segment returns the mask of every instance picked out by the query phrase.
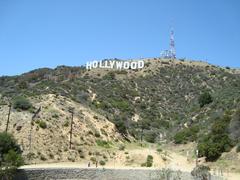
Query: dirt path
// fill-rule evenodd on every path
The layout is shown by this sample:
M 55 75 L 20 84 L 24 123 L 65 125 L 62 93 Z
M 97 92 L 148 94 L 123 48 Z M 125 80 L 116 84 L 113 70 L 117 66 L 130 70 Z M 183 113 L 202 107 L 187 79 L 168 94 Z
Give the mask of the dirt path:
M 169 151 L 161 152 L 163 153 L 158 153 L 155 149 L 147 148 L 142 148 L 140 149 L 128 149 L 128 155 L 138 163 L 126 164 L 126 163 L 125 159 L 126 155 L 124 151 L 120 152 L 118 152 L 115 159 L 111 161 L 108 162 L 104 167 L 104 168 L 111 169 L 151 169 L 153 170 L 165 168 L 169 168 L 173 170 L 178 170 L 190 173 L 195 166 L 195 162 L 193 161 L 188 161 L 187 157 L 184 156 L 174 152 Z M 42 168 L 88 168 L 88 162 L 86 161 L 84 162 L 75 163 L 67 162 L 42 164 L 28 165 L 21 167 L 22 169 L 37 168 L 35 169 Z M 153 165 L 153 167 L 149 168 L 140 166 L 139 163 L 145 161 L 147 155 L 152 155 L 154 160 Z M 232 173 L 223 173 L 224 177 L 229 180 L 240 180 L 240 174 Z M 90 168 L 94 168 L 96 167 L 92 164 Z

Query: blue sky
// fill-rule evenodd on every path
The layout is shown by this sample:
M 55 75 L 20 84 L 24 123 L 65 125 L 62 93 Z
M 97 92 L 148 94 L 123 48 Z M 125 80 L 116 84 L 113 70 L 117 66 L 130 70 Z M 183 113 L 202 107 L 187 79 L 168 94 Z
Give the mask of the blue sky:
M 240 67 L 240 60 L 239 56 L 240 48 L 240 1 L 236 0 L 154 0 L 20 0 L 0 0 L 0 75 L 14 75 L 23 73 L 36 68 L 47 67 L 55 67 L 58 65 L 65 65 L 78 66 L 95 59 L 99 60 L 107 58 L 116 58 L 125 59 L 147 57 L 159 57 L 162 50 L 168 49 L 169 45 L 169 31 L 172 23 L 175 31 L 175 38 L 177 57 L 190 59 L 207 61 L 212 64 L 224 66 L 236 67 Z

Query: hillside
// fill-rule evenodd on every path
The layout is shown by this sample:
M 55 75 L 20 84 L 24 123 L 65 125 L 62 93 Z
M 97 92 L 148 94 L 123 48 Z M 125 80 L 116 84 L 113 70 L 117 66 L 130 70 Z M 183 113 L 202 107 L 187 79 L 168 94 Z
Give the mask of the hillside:
M 18 96 L 25 96 L 34 107 L 26 111 L 19 109 L 13 109 L 9 129 L 21 143 L 25 154 L 29 156 L 29 130 L 31 117 L 38 107 L 42 106 L 42 110 L 34 122 L 33 127 L 32 160 L 39 162 L 44 160 L 55 161 L 76 160 L 90 156 L 95 147 L 111 146 L 117 148 L 124 142 L 146 141 L 152 143 L 157 143 L 161 142 L 182 144 L 192 142 L 200 143 L 209 134 L 215 137 L 215 125 L 224 124 L 221 130 L 230 140 L 224 142 L 229 145 L 229 150 L 238 143 L 240 135 L 240 123 L 238 111 L 240 107 L 240 71 L 236 69 L 224 68 L 197 61 L 175 60 L 153 58 L 155 59 L 144 59 L 145 67 L 140 70 L 121 70 L 97 69 L 87 70 L 83 67 L 74 67 L 60 66 L 54 69 L 45 68 L 36 70 L 17 76 L 0 78 L 0 95 L 2 104 L 8 103 L 7 98 L 13 100 Z M 73 149 L 68 152 L 69 124 L 71 117 L 69 107 L 75 107 L 73 134 Z M 1 105 L 0 114 L 0 130 L 5 130 L 8 107 Z M 200 105 L 198 100 L 204 92 L 211 96 L 211 102 Z M 40 121 L 45 122 L 46 128 L 39 127 Z M 205 147 L 201 146 L 202 150 L 200 156 L 204 155 Z M 214 160 L 220 157 L 218 153 L 215 159 L 209 159 Z M 223 152 L 228 150 L 222 148 Z M 109 157 L 112 155 L 104 155 Z

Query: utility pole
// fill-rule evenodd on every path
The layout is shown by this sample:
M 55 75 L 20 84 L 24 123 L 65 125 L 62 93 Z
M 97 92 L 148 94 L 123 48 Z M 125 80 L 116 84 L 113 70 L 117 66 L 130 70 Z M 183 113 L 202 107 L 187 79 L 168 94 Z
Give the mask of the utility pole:
M 143 136 L 144 128 L 143 127 L 143 123 L 142 121 L 141 128 L 141 134 L 140 138 L 141 142 L 141 146 L 142 146 Z
M 72 137 L 73 123 L 74 109 L 72 106 L 70 109 L 69 107 L 69 111 L 71 114 L 71 121 L 70 134 L 70 138 L 69 147 L 71 150 L 72 146 Z
M 196 149 L 196 168 L 198 165 L 198 157 L 199 151 L 200 150 Z
M 41 110 L 41 105 L 37 111 L 36 111 L 32 117 L 31 122 L 30 128 L 29 139 L 29 152 L 31 152 L 32 138 L 32 134 L 33 122 L 36 117 L 40 112 Z
M 9 108 L 7 121 L 6 128 L 5 132 L 6 131 L 7 134 L 10 118 L 11 110 L 12 106 L 11 102 L 9 102 Z

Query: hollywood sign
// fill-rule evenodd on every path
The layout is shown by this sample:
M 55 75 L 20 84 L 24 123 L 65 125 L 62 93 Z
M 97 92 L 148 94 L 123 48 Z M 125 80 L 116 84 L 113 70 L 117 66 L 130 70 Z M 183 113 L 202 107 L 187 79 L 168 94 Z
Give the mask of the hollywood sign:
M 144 66 L 144 61 L 140 60 L 141 61 L 121 61 L 109 60 L 106 60 L 102 61 L 97 61 L 87 62 L 86 67 L 86 69 L 100 68 L 115 69 L 121 70 L 124 69 L 142 69 Z

